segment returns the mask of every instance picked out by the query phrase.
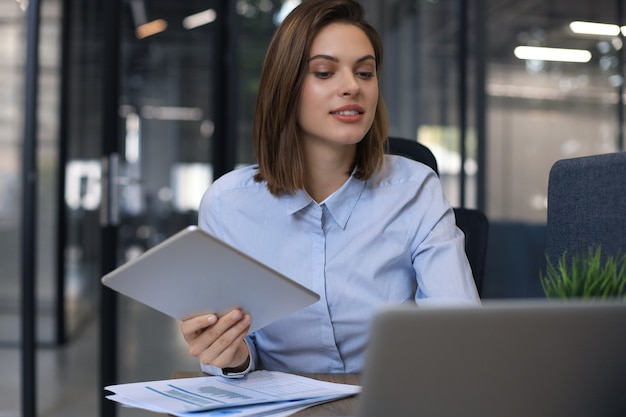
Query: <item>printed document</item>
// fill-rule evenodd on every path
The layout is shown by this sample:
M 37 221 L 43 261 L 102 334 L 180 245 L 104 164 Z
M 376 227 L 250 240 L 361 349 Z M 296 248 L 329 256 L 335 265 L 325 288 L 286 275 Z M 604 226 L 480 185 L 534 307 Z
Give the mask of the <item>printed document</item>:
M 114 393 L 107 398 L 128 406 L 141 408 L 152 411 L 182 416 L 194 411 L 194 416 L 205 417 L 228 414 L 236 412 L 238 416 L 263 414 L 274 411 L 287 410 L 311 405 L 357 394 L 360 390 L 359 386 L 327 382 L 292 374 L 273 371 L 254 371 L 241 378 L 227 378 L 219 376 L 212 376 L 131 383 L 108 386 L 104 388 Z

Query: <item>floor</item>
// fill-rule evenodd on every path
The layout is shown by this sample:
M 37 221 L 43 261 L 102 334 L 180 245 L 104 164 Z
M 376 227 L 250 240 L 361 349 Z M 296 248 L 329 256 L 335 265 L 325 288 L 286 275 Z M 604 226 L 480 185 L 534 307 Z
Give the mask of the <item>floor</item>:
M 98 317 L 94 315 L 66 346 L 58 347 L 43 346 L 37 349 L 37 417 L 99 417 L 99 405 L 105 393 L 99 385 L 98 370 Z M 120 343 L 118 375 L 121 383 L 170 378 L 175 370 L 199 370 L 197 359 L 188 356 L 186 344 L 178 331 L 178 322 L 156 311 L 123 297 L 120 302 L 119 339 Z M 21 354 L 16 344 L 5 344 L 0 347 L 0 417 L 21 417 L 21 389 L 20 374 Z M 117 406 L 117 416 L 124 417 L 155 416 L 156 414 L 141 410 L 125 408 Z M 6 332 L 11 326 L 0 326 Z M 8 336 L 0 334 L 0 340 Z

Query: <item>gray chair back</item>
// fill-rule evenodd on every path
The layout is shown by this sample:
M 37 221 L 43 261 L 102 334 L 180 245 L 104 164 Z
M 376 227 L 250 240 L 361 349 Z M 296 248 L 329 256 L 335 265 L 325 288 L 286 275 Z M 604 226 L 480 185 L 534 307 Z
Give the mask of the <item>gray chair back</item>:
M 603 255 L 614 255 L 626 251 L 626 152 L 620 152 L 559 160 L 552 167 L 549 175 L 547 224 L 546 235 L 546 254 L 551 263 L 556 264 L 566 250 L 569 254 L 579 254 L 586 253 L 590 247 L 600 246 Z

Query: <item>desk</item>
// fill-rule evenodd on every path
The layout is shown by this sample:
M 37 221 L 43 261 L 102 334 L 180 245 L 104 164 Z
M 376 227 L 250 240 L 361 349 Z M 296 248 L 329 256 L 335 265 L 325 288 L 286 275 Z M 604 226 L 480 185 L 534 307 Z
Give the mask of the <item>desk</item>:
M 310 407 L 292 415 L 295 417 L 316 417 L 339 416 L 349 416 L 353 415 L 356 409 L 356 396 L 349 397 Z M 330 382 L 358 385 L 358 377 L 354 374 L 300 374 L 304 376 Z M 203 376 L 207 374 L 196 371 L 178 371 L 173 374 L 173 378 L 185 378 Z

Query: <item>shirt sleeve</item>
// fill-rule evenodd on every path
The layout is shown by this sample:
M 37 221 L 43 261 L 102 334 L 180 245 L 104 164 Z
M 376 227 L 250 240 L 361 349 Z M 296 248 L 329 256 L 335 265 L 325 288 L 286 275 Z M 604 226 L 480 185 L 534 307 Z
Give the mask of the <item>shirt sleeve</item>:
M 221 218 L 220 214 L 219 195 L 218 184 L 216 183 L 209 187 L 202 197 L 199 209 L 198 218 L 198 226 L 202 229 L 217 237 L 220 237 L 222 228 L 219 219 Z
M 466 253 L 464 245 L 465 241 L 463 233 L 456 225 L 456 221 L 453 210 L 444 197 L 442 188 L 438 179 L 433 175 L 426 181 L 418 199 L 430 202 L 427 206 L 420 204 L 420 208 L 428 210 L 424 218 L 429 220 L 424 224 L 428 231 L 424 238 L 420 240 L 414 251 L 413 264 L 418 282 L 418 289 L 415 296 L 417 304 L 424 305 L 473 304 L 481 303 Z

